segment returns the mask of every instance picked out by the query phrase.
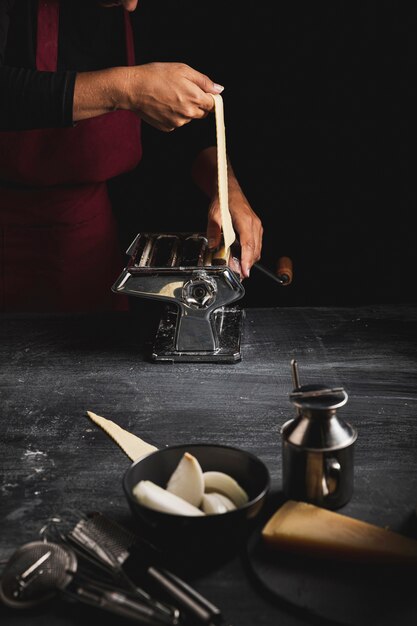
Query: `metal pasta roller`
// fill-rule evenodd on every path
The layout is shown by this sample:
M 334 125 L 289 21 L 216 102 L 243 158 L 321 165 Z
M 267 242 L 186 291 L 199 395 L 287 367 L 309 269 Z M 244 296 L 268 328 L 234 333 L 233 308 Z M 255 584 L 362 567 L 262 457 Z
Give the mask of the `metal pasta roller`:
M 151 356 L 153 361 L 187 362 L 238 362 L 241 358 L 240 349 L 244 310 L 230 305 L 243 297 L 245 292 L 238 274 L 220 260 L 213 259 L 206 236 L 200 233 L 139 233 L 126 252 L 131 258 L 111 289 L 117 293 L 164 301 L 167 305 L 160 321 Z

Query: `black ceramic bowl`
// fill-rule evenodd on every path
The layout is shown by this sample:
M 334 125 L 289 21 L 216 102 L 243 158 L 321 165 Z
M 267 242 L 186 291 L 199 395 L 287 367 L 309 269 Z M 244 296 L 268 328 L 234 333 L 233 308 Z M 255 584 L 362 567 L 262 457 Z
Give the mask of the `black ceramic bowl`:
M 132 513 L 141 532 L 160 549 L 176 556 L 181 555 L 198 557 L 202 554 L 220 557 L 236 550 L 248 536 L 265 502 L 270 486 L 270 476 L 266 465 L 252 453 L 231 446 L 202 443 L 172 446 L 158 450 L 134 462 L 125 473 L 123 481 L 123 488 Z M 204 471 L 218 471 L 226 473 L 233 477 L 248 494 L 249 500 L 245 505 L 235 510 L 224 513 L 196 517 L 170 514 L 150 509 L 138 503 L 132 493 L 133 487 L 141 480 L 150 480 L 162 487 L 166 486 L 168 480 L 186 451 L 195 456 Z

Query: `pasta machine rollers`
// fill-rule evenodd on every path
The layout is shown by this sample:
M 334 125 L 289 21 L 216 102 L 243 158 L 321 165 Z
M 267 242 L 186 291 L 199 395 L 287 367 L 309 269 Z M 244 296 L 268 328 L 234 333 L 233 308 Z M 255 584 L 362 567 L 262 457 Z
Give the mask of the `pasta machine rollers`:
M 225 264 L 225 260 L 214 258 L 209 250 L 206 236 L 201 233 L 138 233 L 126 253 L 130 258 L 127 265 L 112 286 L 112 290 L 116 293 L 163 301 L 166 305 L 160 320 L 151 355 L 152 361 L 189 362 L 236 362 L 241 360 L 241 339 L 244 315 L 244 309 L 231 305 L 243 297 L 245 291 L 238 274 Z

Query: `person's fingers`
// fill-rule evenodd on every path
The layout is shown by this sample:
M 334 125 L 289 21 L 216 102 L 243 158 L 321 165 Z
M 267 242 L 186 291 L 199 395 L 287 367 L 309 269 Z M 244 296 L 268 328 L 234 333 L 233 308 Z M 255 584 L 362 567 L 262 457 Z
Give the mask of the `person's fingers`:
M 131 12 L 135 10 L 136 9 L 138 4 L 138 0 L 122 0 L 123 5 L 126 10 Z
M 222 85 L 214 82 L 206 75 L 188 66 L 187 69 L 187 78 L 198 87 L 203 93 L 200 94 L 199 103 L 200 108 L 206 112 L 211 112 L 214 108 L 214 101 L 210 94 L 219 94 L 223 92 L 224 88 Z
M 242 273 L 245 278 L 248 278 L 250 274 L 250 270 L 255 261 L 255 241 L 253 237 L 245 237 L 242 239 L 241 237 L 241 261 Z
M 241 278 L 242 276 L 242 270 L 240 260 L 236 257 L 231 255 L 229 261 L 229 267 L 234 271 L 240 275 Z
M 229 204 L 233 226 L 236 232 L 237 240 L 231 247 L 231 257 L 229 261 L 230 267 L 239 273 L 242 279 L 249 277 L 251 268 L 261 257 L 263 230 L 262 222 L 247 202 L 241 192 L 237 193 L 232 193 L 229 197 Z M 208 215 L 207 235 L 209 242 L 209 248 L 215 249 L 221 244 L 221 214 L 219 201 L 217 197 L 211 203 Z M 237 257 L 240 256 L 240 263 Z M 240 248 L 240 255 L 238 251 Z
M 205 116 L 214 110 L 215 105 L 213 97 L 210 93 L 206 93 L 200 90 L 198 96 L 198 100 L 197 104 L 202 114 Z
M 263 235 L 263 227 L 261 222 L 257 217 L 256 222 L 254 229 L 255 237 L 255 243 L 254 262 L 260 261 L 261 255 Z
M 209 115 L 209 111 L 201 110 L 201 114 L 200 119 L 204 119 L 205 118 Z
M 189 79 L 197 85 L 203 91 L 209 94 L 219 94 L 223 92 L 224 88 L 223 86 L 211 80 L 208 76 L 190 68 Z
M 260 260 L 262 245 L 263 228 L 261 222 L 257 216 L 249 216 L 241 226 L 239 234 L 240 235 L 241 253 L 241 263 L 243 276 L 247 278 L 250 274 L 250 270 L 254 263 Z
M 109 8 L 113 7 L 122 6 L 128 11 L 132 12 L 136 9 L 138 4 L 138 0 L 101 0 L 100 2 L 101 6 Z
M 150 124 L 155 128 L 164 132 L 171 132 L 187 124 L 195 119 L 202 119 L 207 117 L 208 113 L 196 107 L 195 107 L 184 113 L 178 113 L 169 117 L 165 115 L 160 119 L 147 115 L 142 112 L 141 119 Z

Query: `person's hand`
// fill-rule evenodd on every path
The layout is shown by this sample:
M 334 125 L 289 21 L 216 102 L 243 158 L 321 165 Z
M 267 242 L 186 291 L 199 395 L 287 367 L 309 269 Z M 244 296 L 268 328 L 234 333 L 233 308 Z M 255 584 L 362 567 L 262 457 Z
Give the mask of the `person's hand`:
M 145 121 L 159 130 L 169 132 L 193 120 L 206 117 L 214 108 L 214 100 L 211 94 L 217 94 L 223 92 L 223 87 L 215 83 L 208 77 L 185 64 L 177 62 L 156 62 L 136 66 L 111 68 L 89 72 L 79 72 L 76 77 L 73 104 L 73 122 L 89 118 L 120 109 L 129 110 L 136 113 Z
M 111 7 L 122 6 L 128 11 L 133 11 L 137 8 L 138 2 L 138 0 L 100 0 L 99 3 L 100 4 L 104 7 Z
M 238 241 L 232 247 L 229 263 L 230 267 L 244 278 L 249 277 L 251 266 L 260 259 L 262 246 L 263 227 L 260 219 L 252 209 L 238 182 L 229 159 L 227 167 L 228 175 L 228 203 L 233 225 Z M 201 151 L 197 156 L 193 165 L 192 172 L 193 179 L 197 185 L 211 200 L 209 206 L 207 228 L 208 248 L 215 249 L 221 245 L 221 217 L 218 193 L 217 150 L 216 146 L 211 146 Z M 234 255 L 234 248 L 240 248 L 240 257 Z
M 125 81 L 121 88 L 121 107 L 137 112 L 142 119 L 159 130 L 169 132 L 195 119 L 203 119 L 214 107 L 214 100 L 210 94 L 217 94 L 223 92 L 223 87 L 215 83 L 208 77 L 185 64 L 176 62 L 165 63 L 155 62 L 125 69 Z
M 240 274 L 243 279 L 249 277 L 251 266 L 260 259 L 262 246 L 263 229 L 261 221 L 251 207 L 238 182 L 233 173 L 229 174 L 229 183 L 228 187 L 229 203 L 229 208 L 232 219 L 233 226 L 240 244 L 240 259 L 234 256 L 232 251 L 230 257 L 229 264 L 232 269 Z M 221 241 L 221 228 L 220 205 L 216 195 L 210 204 L 208 217 L 207 234 L 210 249 L 218 247 Z

